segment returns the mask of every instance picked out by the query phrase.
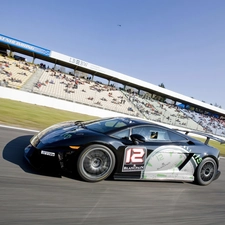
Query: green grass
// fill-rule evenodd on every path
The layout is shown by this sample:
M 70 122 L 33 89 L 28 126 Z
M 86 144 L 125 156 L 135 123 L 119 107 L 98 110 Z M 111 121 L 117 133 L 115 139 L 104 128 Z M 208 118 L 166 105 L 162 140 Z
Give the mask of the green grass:
M 11 125 L 19 127 L 27 128 L 32 129 L 41 130 L 53 124 L 64 121 L 73 120 L 84 120 L 82 121 L 98 118 L 96 117 L 83 114 L 66 111 L 55 109 L 48 107 L 24 103 L 22 102 L 5 99 L 0 98 L 0 124 Z
M 67 111 L 60 110 L 47 107 L 24 103 L 22 102 L 5 99 L 0 98 L 0 124 L 9 125 L 30 129 L 41 130 L 49 126 L 59 122 L 71 120 L 80 120 L 84 121 L 94 119 L 99 117 L 86 115 L 86 114 L 75 113 Z M 209 144 L 214 147 L 220 150 L 222 156 L 225 156 L 225 144 L 222 145 L 215 141 L 210 141 Z M 202 141 L 204 139 L 199 139 Z

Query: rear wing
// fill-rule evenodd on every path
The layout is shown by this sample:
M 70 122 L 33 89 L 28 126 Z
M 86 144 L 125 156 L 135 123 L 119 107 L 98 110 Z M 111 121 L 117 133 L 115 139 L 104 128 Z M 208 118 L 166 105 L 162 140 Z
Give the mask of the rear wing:
M 203 143 L 207 145 L 209 142 L 209 140 L 213 140 L 217 141 L 221 144 L 225 144 L 225 140 L 221 138 L 219 138 L 208 133 L 201 132 L 197 131 L 183 130 L 179 129 L 175 129 L 176 131 L 183 132 L 187 135 L 190 134 L 194 134 L 202 136 L 206 138 L 205 142 Z

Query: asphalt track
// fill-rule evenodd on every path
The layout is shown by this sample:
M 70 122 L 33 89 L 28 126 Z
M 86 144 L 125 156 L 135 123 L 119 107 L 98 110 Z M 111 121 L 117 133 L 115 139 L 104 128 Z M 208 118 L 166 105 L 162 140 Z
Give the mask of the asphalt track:
M 64 176 L 60 178 L 52 175 L 45 175 L 37 174 L 27 163 L 23 158 L 23 149 L 29 142 L 29 140 L 34 133 L 29 131 L 12 129 L 0 127 L 0 149 L 1 153 L 0 162 L 0 225 L 7 225 L 15 224 L 28 225 L 50 224 L 59 225 L 65 224 L 80 225 L 82 224 L 87 225 L 123 225 L 127 224 L 131 225 L 136 224 L 145 225 L 164 224 L 205 224 L 225 225 L 225 159 L 221 159 L 220 164 L 220 169 L 222 174 L 218 180 L 205 187 L 187 183 L 157 182 L 115 181 L 109 180 L 97 183 L 87 183 Z

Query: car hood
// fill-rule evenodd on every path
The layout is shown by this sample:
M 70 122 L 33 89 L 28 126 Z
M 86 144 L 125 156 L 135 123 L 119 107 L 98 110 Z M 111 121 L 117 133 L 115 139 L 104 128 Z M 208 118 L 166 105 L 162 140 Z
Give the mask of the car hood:
M 88 130 L 83 126 L 81 124 L 77 125 L 74 121 L 70 121 L 66 122 L 60 123 L 49 127 L 40 132 L 30 140 L 33 146 L 37 147 L 40 143 L 40 141 L 42 145 L 46 145 L 50 146 L 53 144 L 60 143 L 74 139 L 74 138 L 79 139 L 85 136 L 89 136 L 96 135 L 96 132 L 89 130 Z

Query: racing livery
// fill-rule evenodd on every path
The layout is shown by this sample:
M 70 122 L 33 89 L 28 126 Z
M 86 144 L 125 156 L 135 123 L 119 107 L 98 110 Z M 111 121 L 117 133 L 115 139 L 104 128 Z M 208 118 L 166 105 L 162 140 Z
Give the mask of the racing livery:
M 172 129 L 144 120 L 125 117 L 113 117 L 84 122 L 82 121 L 69 121 L 57 124 L 45 129 L 32 137 L 30 143 L 25 149 L 24 153 L 25 157 L 34 168 L 41 170 L 53 169 L 59 172 L 63 170 L 78 174 L 84 181 L 95 182 L 103 180 L 110 176 L 119 180 L 154 180 L 171 181 L 194 182 L 201 185 L 207 185 L 220 176 L 219 165 L 219 150 L 208 145 L 210 138 L 223 143 L 225 142 L 221 139 L 206 133 L 187 131 L 180 131 Z M 204 143 L 187 134 L 194 133 L 202 136 L 207 139 Z

